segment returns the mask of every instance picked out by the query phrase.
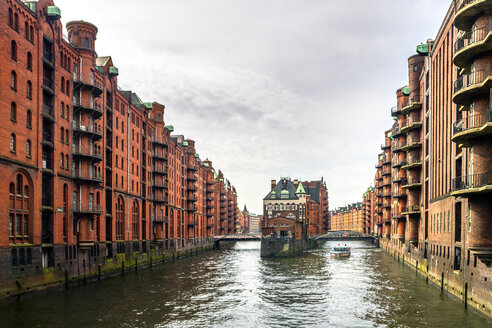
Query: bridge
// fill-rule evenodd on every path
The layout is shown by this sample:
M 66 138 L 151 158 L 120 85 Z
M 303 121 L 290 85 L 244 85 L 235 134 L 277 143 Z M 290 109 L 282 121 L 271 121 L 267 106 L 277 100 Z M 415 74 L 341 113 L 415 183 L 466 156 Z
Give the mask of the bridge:
M 377 245 L 379 240 L 376 236 L 371 235 L 353 231 L 344 230 L 342 231 L 328 231 L 326 234 L 316 237 L 316 241 L 364 241 L 369 242 L 372 244 Z
M 215 242 L 222 241 L 261 241 L 261 234 L 257 235 L 253 234 L 237 234 L 235 235 L 227 235 L 221 236 L 221 235 L 213 237 Z

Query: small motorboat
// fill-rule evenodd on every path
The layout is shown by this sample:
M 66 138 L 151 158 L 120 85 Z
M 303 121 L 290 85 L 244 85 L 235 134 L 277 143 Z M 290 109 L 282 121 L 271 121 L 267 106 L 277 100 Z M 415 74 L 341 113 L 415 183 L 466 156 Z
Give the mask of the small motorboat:
M 346 245 L 342 246 L 338 245 L 339 246 L 332 247 L 330 253 L 332 257 L 349 257 L 351 253 L 350 249 L 351 248 Z

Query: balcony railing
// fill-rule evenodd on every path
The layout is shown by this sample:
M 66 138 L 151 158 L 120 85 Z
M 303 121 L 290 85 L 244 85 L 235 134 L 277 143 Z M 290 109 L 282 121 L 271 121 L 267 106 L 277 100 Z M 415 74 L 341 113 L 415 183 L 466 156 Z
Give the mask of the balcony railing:
M 73 100 L 73 103 L 74 109 L 81 107 L 85 109 L 93 110 L 94 111 L 101 114 L 102 115 L 103 113 L 102 106 L 101 104 L 92 102 L 88 100 L 78 99 L 77 98 Z
M 77 203 L 72 205 L 73 211 L 74 213 L 97 214 L 102 214 L 102 206 L 100 205 L 86 204 L 79 204 Z
M 101 82 L 97 80 L 92 76 L 76 75 L 74 73 L 73 79 L 75 84 L 84 84 L 90 86 L 96 87 L 101 90 L 103 89 L 103 87 L 102 82 Z
M 490 69 L 489 66 L 488 66 L 483 69 L 479 70 L 476 70 L 467 74 L 462 75 L 458 77 L 454 83 L 454 93 L 456 93 L 462 90 L 477 84 L 484 82 L 487 77 L 488 77 L 490 73 Z
M 72 147 L 72 151 L 73 155 L 79 156 L 92 157 L 99 160 L 102 160 L 102 152 L 94 148 L 86 147 Z
M 402 180 L 402 186 L 406 186 L 419 184 L 421 183 L 421 179 L 419 178 L 414 178 L 410 177 L 410 178 Z
M 465 33 L 461 36 L 456 39 L 455 44 L 455 52 L 458 52 L 464 48 L 469 46 L 477 42 L 483 41 L 488 34 L 491 30 L 492 25 L 492 21 L 489 21 L 484 27 L 472 29 L 472 30 Z
M 458 121 L 453 124 L 453 135 L 457 134 L 470 129 L 479 128 L 492 121 L 492 109 L 490 109 L 485 112 L 481 114 L 477 114 L 469 116 Z
M 412 206 L 402 207 L 402 211 L 400 212 L 405 213 L 420 212 L 420 206 L 418 205 L 414 205 Z
M 75 122 L 75 120 L 72 125 L 73 131 L 76 132 L 82 132 L 91 133 L 102 137 L 103 135 L 103 131 L 102 127 L 96 124 L 90 125 L 85 125 L 80 123 L 76 124 Z
M 102 175 L 94 171 L 91 173 L 89 170 L 88 172 L 82 171 L 72 171 L 72 178 L 82 180 L 91 180 L 97 182 L 102 182 L 103 178 Z
M 168 202 L 168 198 L 164 196 L 158 195 L 153 195 L 155 196 L 151 199 L 155 202 L 163 203 L 167 203 Z
M 456 11 L 459 11 L 465 7 L 478 1 L 479 0 L 455 0 L 455 3 Z
M 453 179 L 452 187 L 453 191 L 469 189 L 485 187 L 485 186 L 492 185 L 492 175 L 488 171 L 483 173 L 464 176 L 458 177 Z

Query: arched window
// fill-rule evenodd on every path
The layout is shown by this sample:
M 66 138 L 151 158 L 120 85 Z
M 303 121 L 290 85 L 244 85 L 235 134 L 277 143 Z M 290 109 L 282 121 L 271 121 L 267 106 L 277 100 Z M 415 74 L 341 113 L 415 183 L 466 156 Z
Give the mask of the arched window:
M 14 153 L 16 152 L 16 138 L 15 134 L 11 134 L 10 139 L 10 151 Z
M 11 73 L 11 89 L 16 90 L 17 90 L 17 78 L 16 73 L 17 72 L 13 71 Z
M 27 83 L 26 94 L 27 98 L 32 99 L 32 85 L 31 81 L 28 80 Z
M 21 173 L 17 174 L 15 182 L 12 181 L 9 185 L 9 234 L 10 242 L 15 243 L 23 243 L 28 242 L 29 234 L 28 225 L 29 227 L 29 218 L 31 214 L 31 206 L 30 199 L 31 197 L 27 179 L 25 179 Z
M 29 28 L 29 40 L 32 42 L 34 42 L 34 30 L 32 24 Z
M 115 222 L 116 226 L 116 239 L 119 240 L 124 240 L 124 215 L 125 217 L 124 210 L 124 201 L 123 199 L 120 195 L 117 200 L 116 209 L 116 218 Z
M 14 29 L 17 31 L 19 31 L 19 17 L 17 13 L 15 13 L 14 18 Z
M 65 107 L 64 102 L 61 102 L 61 109 L 60 114 L 63 119 L 64 117 Z
M 14 27 L 13 16 L 13 12 L 11 8 L 9 8 L 8 13 L 8 23 L 10 27 Z
M 69 120 L 70 115 L 69 112 L 69 106 L 67 103 L 66 107 L 65 116 L 67 117 L 65 117 L 68 122 Z
M 28 34 L 29 32 L 27 20 L 24 25 L 25 25 L 24 28 L 25 28 L 24 33 L 25 31 L 25 38 L 28 39 L 29 39 L 29 34 Z
M 67 153 L 65 156 L 65 169 L 68 170 L 69 168 L 69 157 Z
M 65 91 L 65 81 L 64 77 L 61 77 L 61 92 L 64 93 Z
M 138 239 L 139 237 L 139 207 L 137 201 L 134 201 L 132 211 L 132 238 L 134 239 Z
M 13 102 L 12 101 L 11 106 L 10 119 L 14 122 L 16 122 L 16 115 L 17 111 L 16 104 L 17 103 Z
M 11 58 L 16 61 L 17 61 L 17 46 L 16 42 L 12 40 L 11 43 Z
M 26 156 L 30 158 L 31 156 L 31 141 L 29 140 L 27 140 L 26 145 Z
M 61 143 L 64 143 L 64 139 L 65 133 L 64 133 L 65 131 L 63 127 L 61 127 L 60 130 L 60 139 Z
M 69 132 L 68 128 L 65 132 L 65 142 L 68 146 L 70 142 L 69 141 Z
M 66 84 L 66 93 L 69 97 L 70 95 L 70 83 L 67 79 Z
M 31 110 L 27 110 L 26 117 L 26 127 L 30 129 L 31 129 L 32 125 L 32 115 Z
M 68 203 L 68 185 L 66 184 L 64 184 L 63 189 L 63 238 L 66 239 L 68 235 L 68 209 L 67 211 Z
M 31 52 L 27 52 L 27 69 L 32 71 L 32 56 Z
M 61 153 L 60 160 L 60 167 L 63 168 L 64 168 L 64 153 Z

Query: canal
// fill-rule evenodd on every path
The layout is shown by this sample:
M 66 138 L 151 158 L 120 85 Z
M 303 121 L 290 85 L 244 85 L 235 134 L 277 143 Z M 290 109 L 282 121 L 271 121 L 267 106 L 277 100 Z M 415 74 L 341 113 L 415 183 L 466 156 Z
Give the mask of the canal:
M 363 244 L 354 242 L 352 256 L 347 259 L 331 259 L 327 248 L 311 251 L 300 257 L 288 259 L 259 259 L 259 242 L 240 242 L 229 250 L 211 252 L 131 273 L 94 283 L 71 287 L 67 290 L 54 290 L 0 304 L 0 321 L 2 327 L 284 327 L 491 327 L 492 323 L 474 312 L 465 310 L 460 303 L 447 296 L 441 296 L 439 289 L 429 285 L 410 268 L 403 265 L 381 250 L 365 248 Z

